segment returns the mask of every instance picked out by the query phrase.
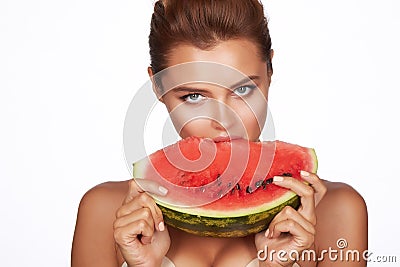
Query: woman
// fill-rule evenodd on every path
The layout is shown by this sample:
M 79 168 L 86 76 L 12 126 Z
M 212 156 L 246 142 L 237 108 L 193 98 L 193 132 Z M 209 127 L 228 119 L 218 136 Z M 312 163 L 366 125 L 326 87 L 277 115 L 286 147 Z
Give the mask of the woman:
M 165 226 L 161 212 L 151 197 L 133 181 L 111 182 L 98 185 L 85 194 L 80 204 L 72 251 L 72 267 L 108 266 L 244 266 L 292 266 L 296 264 L 303 266 L 366 266 L 361 254 L 367 247 L 367 211 L 362 197 L 349 185 L 321 180 L 316 174 L 302 172 L 302 176 L 309 186 L 289 177 L 274 177 L 274 184 L 291 189 L 301 197 L 301 207 L 297 210 L 287 207 L 276 216 L 266 231 L 242 238 L 215 238 L 195 236 L 170 227 Z M 235 131 L 235 135 L 253 141 L 258 140 L 261 132 L 260 122 L 266 119 L 266 101 L 269 87 L 271 81 L 273 52 L 268 27 L 261 4 L 256 0 L 168 0 L 156 2 L 151 22 L 151 30 L 149 39 L 151 62 L 148 72 L 154 84 L 154 91 L 170 112 L 182 107 L 177 114 L 205 109 L 205 103 L 216 101 L 232 110 L 238 118 L 232 118 L 232 114 L 219 110 L 217 119 L 196 119 L 180 125 L 174 123 L 181 137 L 194 136 L 222 138 Z M 163 70 L 191 62 L 212 62 L 237 70 L 248 78 L 246 82 L 228 89 L 215 85 L 204 86 L 197 84 L 177 89 L 165 90 L 165 82 L 154 77 Z M 338 250 L 338 239 L 346 239 L 347 245 L 342 252 L 359 251 L 360 260 L 335 257 L 327 251 Z M 296 263 L 291 255 L 311 250 L 316 252 L 317 258 L 299 258 Z M 267 247 L 269 251 L 285 251 L 285 255 L 262 258 L 256 258 Z M 166 195 L 164 188 L 148 184 L 144 190 L 155 194 Z M 237 119 L 242 123 L 241 130 L 233 130 Z M 257 109 L 247 104 L 253 100 L 262 107 Z

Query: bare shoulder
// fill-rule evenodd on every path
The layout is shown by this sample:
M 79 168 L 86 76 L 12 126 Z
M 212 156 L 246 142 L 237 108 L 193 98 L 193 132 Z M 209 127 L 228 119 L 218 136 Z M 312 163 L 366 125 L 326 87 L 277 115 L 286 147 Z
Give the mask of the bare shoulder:
M 327 188 L 327 192 L 325 196 L 321 201 L 317 209 L 321 210 L 323 212 L 332 212 L 336 210 L 340 210 L 342 212 L 346 210 L 349 211 L 360 211 L 364 209 L 366 210 L 366 204 L 363 197 L 351 186 L 345 183 L 339 182 L 332 182 L 324 180 L 323 182 Z
M 316 245 L 318 250 L 326 249 L 330 247 L 335 249 L 339 241 L 345 239 L 347 249 L 356 249 L 360 251 L 367 249 L 368 222 L 367 207 L 363 197 L 352 187 L 346 183 L 323 181 L 327 188 L 327 192 L 316 208 L 317 222 L 316 228 L 317 232 L 316 237 Z M 362 266 L 362 261 L 357 264 L 348 266 Z M 340 264 L 337 266 L 345 266 Z M 326 266 L 322 264 L 320 266 Z M 332 262 L 327 263 L 332 264 Z
M 79 205 L 78 212 L 78 216 L 77 221 L 76 230 L 78 230 L 80 226 L 85 225 L 89 226 L 95 222 L 96 227 L 100 227 L 102 223 L 106 226 L 106 225 L 115 220 L 115 213 L 117 209 L 121 206 L 124 199 L 128 191 L 128 181 L 122 181 L 120 182 L 107 182 L 97 185 L 86 192 L 82 198 Z
M 97 185 L 86 192 L 82 198 L 80 205 L 80 209 L 89 205 L 93 208 L 96 208 L 98 205 L 103 210 L 108 207 L 113 207 L 118 206 L 118 207 L 122 204 L 123 200 L 127 193 L 129 185 L 128 184 L 129 181 L 120 181 L 116 182 L 107 182 Z
M 113 236 L 113 226 L 116 210 L 121 206 L 128 191 L 128 181 L 123 181 L 119 182 L 108 182 L 100 184 L 92 188 L 85 193 L 80 202 L 73 241 L 72 248 L 72 267 L 89 266 L 114 266 L 117 262 L 117 258 L 115 250 L 115 244 Z

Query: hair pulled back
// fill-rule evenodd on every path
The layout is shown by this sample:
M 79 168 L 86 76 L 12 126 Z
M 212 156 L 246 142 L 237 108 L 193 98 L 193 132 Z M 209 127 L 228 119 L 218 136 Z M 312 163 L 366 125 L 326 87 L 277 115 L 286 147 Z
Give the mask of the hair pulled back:
M 166 68 L 168 61 L 168 54 L 177 44 L 189 44 L 204 50 L 211 49 L 220 42 L 232 39 L 245 38 L 254 42 L 259 47 L 260 57 L 268 64 L 268 68 L 272 73 L 272 66 L 270 62 L 271 42 L 268 26 L 268 22 L 264 14 L 263 5 L 257 0 L 158 0 L 154 6 L 154 12 L 152 16 L 149 40 L 151 67 L 154 74 Z

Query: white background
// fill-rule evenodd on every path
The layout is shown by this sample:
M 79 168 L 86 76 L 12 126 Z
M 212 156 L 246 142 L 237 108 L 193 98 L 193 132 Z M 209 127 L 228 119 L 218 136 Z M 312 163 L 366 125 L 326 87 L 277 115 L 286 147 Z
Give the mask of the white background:
M 104 181 L 129 179 L 130 175 L 124 161 L 122 136 L 125 113 L 134 94 L 147 80 L 146 68 L 149 63 L 147 41 L 153 1 L 99 1 L 89 0 L 55 1 L 1 0 L 0 5 L 0 251 L 0 266 L 69 266 L 71 245 L 78 204 L 83 194 L 93 186 Z M 400 262 L 399 193 L 399 92 L 400 2 L 395 0 L 355 1 L 291 1 L 265 0 L 275 52 L 273 82 L 270 92 L 270 106 L 275 122 L 277 138 L 315 148 L 319 157 L 319 175 L 325 179 L 345 182 L 356 188 L 365 198 L 369 211 L 369 248 L 376 255 L 397 255 Z M 376 263 L 369 266 L 396 266 Z

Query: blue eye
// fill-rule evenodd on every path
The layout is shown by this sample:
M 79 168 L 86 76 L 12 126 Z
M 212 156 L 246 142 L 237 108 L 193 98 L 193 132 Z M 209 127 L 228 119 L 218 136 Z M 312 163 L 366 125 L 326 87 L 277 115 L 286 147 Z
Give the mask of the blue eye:
M 192 103 L 198 103 L 204 99 L 205 98 L 201 95 L 197 93 L 192 93 L 181 97 L 181 100 L 182 98 L 185 102 Z
M 257 86 L 252 85 L 248 85 L 246 86 L 241 86 L 235 89 L 234 92 L 236 95 L 241 96 L 245 96 L 251 93 L 256 87 Z

